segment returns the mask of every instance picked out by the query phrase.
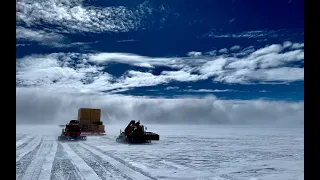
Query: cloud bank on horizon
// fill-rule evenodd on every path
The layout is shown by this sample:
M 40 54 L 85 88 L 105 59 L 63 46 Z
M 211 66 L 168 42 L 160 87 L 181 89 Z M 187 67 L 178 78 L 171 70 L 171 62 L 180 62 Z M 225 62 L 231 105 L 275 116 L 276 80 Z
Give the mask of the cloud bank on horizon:
M 280 97 L 292 87 L 303 86 L 304 78 L 304 42 L 293 38 L 285 38 L 290 36 L 286 30 L 250 30 L 235 32 L 225 32 L 212 30 L 199 33 L 199 38 L 231 39 L 229 43 L 218 47 L 209 44 L 198 49 L 192 49 L 184 55 L 145 55 L 133 51 L 123 52 L 122 48 L 128 43 L 144 43 L 145 41 L 136 39 L 135 34 L 146 29 L 150 31 L 163 29 L 176 18 L 182 16 L 178 9 L 165 4 L 158 4 L 151 1 L 143 1 L 129 5 L 116 5 L 104 6 L 90 3 L 92 1 L 74 0 L 43 1 L 39 0 L 21 0 L 16 3 L 17 17 L 16 37 L 17 41 L 17 52 L 21 56 L 16 59 L 17 123 L 62 123 L 76 117 L 78 108 L 83 107 L 101 108 L 105 119 L 109 122 L 127 121 L 131 119 L 139 119 L 151 123 L 182 123 L 231 124 L 282 124 L 301 125 L 304 121 L 304 99 L 288 100 Z M 243 92 L 253 93 L 252 89 L 256 89 L 258 98 L 232 98 L 235 93 L 240 97 Z M 111 51 L 102 46 L 111 38 L 120 45 Z M 147 89 L 149 95 L 135 96 L 133 92 L 142 91 L 138 89 Z M 265 99 L 263 93 L 272 97 L 273 92 L 278 98 L 271 100 Z M 244 39 L 255 41 L 259 44 L 246 44 Z M 161 95 L 161 92 L 171 92 L 170 98 Z M 81 51 L 85 48 L 92 52 Z M 189 88 L 182 88 L 183 83 Z M 155 44 L 144 44 L 149 47 Z M 268 41 L 267 38 L 278 41 Z M 294 84 L 302 82 L 301 86 Z
M 115 95 L 102 95 L 100 94 L 80 95 L 76 93 L 58 93 L 40 90 L 19 88 L 17 91 L 17 112 L 16 116 L 18 124 L 55 124 L 64 123 L 69 120 L 73 119 L 77 119 L 77 113 L 79 108 L 84 107 L 94 108 L 98 107 L 102 109 L 102 119 L 105 124 L 114 123 L 125 123 L 132 119 L 142 120 L 145 123 L 168 124 L 243 124 L 260 125 L 271 124 L 279 126 L 299 126 L 304 124 L 303 118 L 304 114 L 304 102 L 269 101 L 261 100 L 218 100 L 214 95 L 199 98 L 197 97 L 187 97 L 168 99 L 159 97 L 155 98 Z

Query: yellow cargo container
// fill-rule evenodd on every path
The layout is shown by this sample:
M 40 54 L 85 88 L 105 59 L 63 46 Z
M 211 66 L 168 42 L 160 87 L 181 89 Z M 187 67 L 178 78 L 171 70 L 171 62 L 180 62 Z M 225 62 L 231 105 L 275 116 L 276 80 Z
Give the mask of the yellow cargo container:
M 79 121 L 80 125 L 87 125 L 92 123 L 90 122 L 92 121 L 83 119 Z
M 100 134 L 102 133 L 98 131 L 104 131 L 105 128 L 104 125 L 98 125 L 103 123 L 100 121 L 101 115 L 101 111 L 100 109 L 86 108 L 80 108 L 78 111 L 78 119 L 80 123 L 82 129 L 82 133 L 100 133 Z M 99 123 L 100 122 L 102 123 Z
M 78 112 L 78 119 L 80 122 L 83 121 L 90 121 L 91 123 L 95 123 L 100 121 L 101 115 L 101 110 L 99 109 L 84 108 L 80 108 Z
M 99 125 L 99 130 L 104 130 L 105 128 L 105 126 L 103 125 Z
M 99 109 L 92 109 L 91 112 L 91 122 L 100 122 L 101 112 L 101 110 Z
M 90 120 L 91 118 L 90 109 L 84 108 L 80 108 L 78 111 L 78 119 L 79 121 L 84 120 Z

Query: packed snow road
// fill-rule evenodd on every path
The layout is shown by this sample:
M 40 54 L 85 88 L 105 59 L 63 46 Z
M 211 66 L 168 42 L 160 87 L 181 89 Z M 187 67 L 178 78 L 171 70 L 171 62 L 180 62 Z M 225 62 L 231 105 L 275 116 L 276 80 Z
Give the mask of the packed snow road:
M 303 179 L 304 171 L 304 146 L 303 128 L 268 128 L 213 126 L 189 126 L 156 126 L 150 130 L 160 134 L 160 141 L 142 145 L 118 144 L 115 139 L 119 132 L 120 126 L 106 126 L 107 135 L 103 137 L 88 137 L 87 141 L 71 142 L 58 142 L 57 137 L 61 131 L 60 127 L 50 126 L 17 126 L 16 145 L 16 179 L 27 180 L 33 179 L 38 180 L 83 180 L 100 180 L 119 179 L 140 180 L 147 179 L 151 180 L 198 179 L 207 180 L 220 179 L 291 179 Z

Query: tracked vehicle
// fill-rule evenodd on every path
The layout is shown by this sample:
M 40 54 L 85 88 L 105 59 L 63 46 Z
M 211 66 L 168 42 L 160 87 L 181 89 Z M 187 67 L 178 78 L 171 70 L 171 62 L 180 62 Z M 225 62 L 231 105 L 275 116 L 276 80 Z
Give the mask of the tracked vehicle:
M 87 136 L 85 136 L 81 135 L 81 130 L 79 121 L 75 120 L 71 120 L 68 124 L 67 123 L 64 129 L 63 128 L 61 134 L 58 138 L 58 141 L 67 141 L 76 140 L 80 140 L 84 141 L 87 140 Z
M 105 127 L 102 121 L 101 120 L 101 109 L 85 108 L 80 108 L 78 111 L 78 119 L 76 120 L 70 120 L 73 122 L 77 122 L 79 125 L 81 132 L 82 135 L 91 136 L 102 136 L 106 135 L 105 131 Z M 65 125 L 59 125 L 59 127 L 65 127 Z
M 120 130 L 120 134 L 116 139 L 117 142 L 134 143 L 151 143 L 151 141 L 159 141 L 159 134 L 158 134 L 151 132 L 146 132 L 147 128 L 142 125 L 140 125 L 140 121 L 136 122 L 134 121 L 136 120 L 131 120 L 129 124 L 127 126 L 124 131 L 121 131 L 121 128 Z

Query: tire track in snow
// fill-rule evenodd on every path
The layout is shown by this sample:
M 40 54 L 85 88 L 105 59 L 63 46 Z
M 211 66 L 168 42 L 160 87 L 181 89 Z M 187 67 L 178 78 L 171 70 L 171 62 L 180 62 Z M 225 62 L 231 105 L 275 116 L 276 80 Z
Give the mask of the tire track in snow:
M 16 134 L 16 142 L 20 140 L 26 136 L 28 135 L 26 134 Z
M 48 139 L 48 143 L 52 144 L 52 148 L 51 149 L 47 155 L 44 155 L 45 159 L 45 161 L 43 163 L 43 168 L 40 174 L 39 179 L 44 180 L 49 180 L 51 176 L 51 172 L 55 155 L 57 151 L 57 143 L 54 137 L 52 137 L 49 141 Z
M 115 146 L 113 145 L 119 145 L 118 141 L 117 143 L 116 141 L 116 137 L 118 136 L 105 137 L 107 136 L 104 136 L 96 138 L 89 137 L 88 139 L 90 140 L 87 142 L 96 142 L 101 145 L 102 144 Z
M 133 154 L 130 155 L 130 162 L 126 162 L 122 159 L 118 158 L 119 161 L 124 162 L 130 167 L 138 168 L 140 172 L 146 172 L 151 169 L 155 172 L 159 172 L 163 171 L 168 172 L 169 177 L 162 176 L 161 173 L 155 173 L 154 172 L 153 177 L 160 178 L 169 178 L 170 180 L 171 175 L 174 176 L 181 171 L 188 172 L 194 176 L 194 175 L 200 173 L 201 175 L 201 171 L 202 170 L 197 167 L 190 165 L 185 165 L 187 164 L 177 162 L 177 158 L 173 160 L 165 156 L 160 156 L 153 153 L 154 150 L 150 151 L 146 151 L 144 157 L 144 161 L 139 162 L 131 161 L 133 160 L 131 159 L 140 158 L 139 155 Z M 101 142 L 97 141 L 92 141 L 84 143 L 94 148 L 100 149 L 100 151 L 107 146 L 101 146 Z M 112 153 L 103 151 L 112 157 L 116 158 L 117 160 L 117 156 L 112 154 Z M 125 155 L 127 156 L 131 152 L 125 151 Z M 141 144 L 141 146 L 148 145 L 146 144 Z M 174 179 L 176 178 L 175 176 Z
M 112 179 L 116 180 L 121 179 L 132 179 L 124 174 L 122 174 L 119 170 L 112 166 L 109 162 L 105 161 L 102 160 L 101 157 L 100 157 L 88 150 L 77 144 L 76 144 L 69 145 L 96 173 L 101 179 L 106 180 Z
M 180 170 L 193 171 L 197 169 L 197 167 L 190 165 L 186 165 L 182 163 L 177 162 L 177 160 L 173 160 L 169 158 L 162 157 L 154 154 L 155 153 L 147 153 L 145 157 L 144 155 L 144 159 L 146 159 L 146 162 L 141 163 L 141 165 L 154 169 L 159 169 L 159 167 L 163 167 L 164 169 L 168 169 L 176 171 L 176 170 Z M 94 140 L 92 141 L 84 143 L 86 144 L 100 149 L 99 146 L 99 145 L 104 144 L 106 143 L 102 143 L 96 140 Z M 139 158 L 139 156 L 134 154 L 133 153 L 133 158 Z M 145 145 L 147 144 L 141 144 L 141 146 Z M 104 141 L 106 141 L 104 137 Z M 120 143 L 115 142 L 118 144 Z
M 169 169 L 177 169 L 177 167 L 163 162 L 163 156 L 161 159 L 160 156 L 150 155 L 150 153 L 146 153 L 145 155 L 144 153 L 144 162 L 140 163 L 138 167 L 145 166 L 143 167 L 154 169 L 159 169 L 159 167 L 163 167 Z M 110 139 L 111 140 L 110 136 L 109 138 L 103 138 L 103 140 L 101 140 L 101 142 L 97 140 L 92 140 L 85 143 L 86 144 L 90 146 L 99 148 L 100 149 L 106 147 L 110 147 L 109 140 L 107 140 L 105 139 Z M 129 153 L 130 155 L 130 160 L 133 156 L 133 158 L 139 158 L 139 155 L 138 155 L 134 153 L 125 151 L 125 154 L 121 154 L 121 156 L 123 155 L 128 156 Z M 117 142 L 113 139 L 117 145 L 117 147 L 122 146 L 126 146 L 127 148 L 129 144 L 125 144 Z M 111 152 L 110 150 L 108 153 L 108 154 L 112 154 L 112 151 L 115 151 L 113 147 Z M 118 155 L 114 155 L 112 156 L 116 156 Z M 131 161 L 130 164 L 132 164 Z M 111 147 L 113 146 L 112 144 Z
M 103 136 L 99 139 L 101 140 L 105 140 L 104 141 L 109 143 L 112 144 L 118 144 L 120 143 L 116 142 L 116 138 L 119 136 L 116 136 L 112 135 L 114 136 L 108 135 L 110 136 Z
M 142 162 L 138 162 L 142 165 L 148 168 L 155 169 L 159 169 L 163 168 L 164 169 L 168 169 L 171 171 L 179 170 L 184 169 L 188 169 L 188 167 L 185 167 L 180 165 L 176 165 L 176 164 L 171 162 L 164 159 L 164 157 L 156 156 L 155 157 L 154 153 L 148 153 L 146 151 L 143 157 L 144 161 Z M 133 158 L 138 158 L 138 156 L 133 156 Z
M 171 167 L 175 169 L 189 169 L 193 170 L 197 169 L 197 170 L 199 169 L 195 166 L 188 164 L 179 162 L 176 157 L 175 159 L 168 157 L 164 158 L 164 157 L 153 154 L 152 157 L 160 161 L 157 162 L 160 163 L 166 166 Z
M 36 138 L 36 136 L 28 135 L 28 136 L 23 138 L 23 136 L 20 140 L 16 141 L 16 151 L 20 149 L 25 147 L 28 143 Z
M 29 165 L 22 177 L 23 180 L 39 180 L 37 179 L 45 180 L 49 180 L 50 178 L 50 174 L 54 157 L 57 148 L 56 147 L 56 143 L 53 137 L 44 137 L 44 138 L 41 144 L 35 157 Z
M 38 152 L 39 147 L 40 149 L 40 144 L 38 144 L 38 145 L 35 149 L 28 153 L 24 156 L 18 161 L 16 163 L 16 179 L 20 179 L 21 177 L 25 172 L 32 161 L 35 157 L 37 152 Z
M 17 148 L 23 144 L 29 141 L 29 143 L 31 139 L 35 137 L 35 134 L 21 134 L 20 136 L 19 134 L 17 138 L 16 136 L 16 148 Z
M 23 148 L 16 150 L 16 162 L 17 162 L 24 156 L 35 149 L 36 149 L 43 139 L 43 137 L 41 136 L 36 136 L 34 139 L 27 144 Z
M 70 159 L 72 164 L 78 168 L 79 172 L 79 173 L 83 178 L 80 179 L 95 180 L 101 180 L 101 178 L 96 174 L 92 168 L 88 166 L 84 160 L 80 157 L 71 149 L 69 145 L 65 143 L 61 143 L 65 151 Z
M 80 145 L 86 149 L 90 151 L 103 159 L 111 164 L 115 167 L 121 170 L 121 172 L 134 179 L 142 180 L 145 179 L 151 180 L 149 179 L 156 180 L 157 180 L 157 178 L 150 176 L 149 173 L 145 172 L 141 169 L 130 164 L 119 158 L 114 156 L 111 154 L 106 152 L 101 149 L 90 145 L 86 143 L 81 143 Z
M 69 158 L 67 153 L 64 150 L 60 142 L 58 142 L 57 149 L 53 163 L 51 171 L 51 176 L 50 180 L 62 180 L 60 179 L 67 180 L 76 180 L 74 179 L 80 180 L 85 179 L 81 176 L 80 171 L 80 170 L 73 164 Z

